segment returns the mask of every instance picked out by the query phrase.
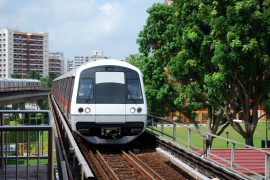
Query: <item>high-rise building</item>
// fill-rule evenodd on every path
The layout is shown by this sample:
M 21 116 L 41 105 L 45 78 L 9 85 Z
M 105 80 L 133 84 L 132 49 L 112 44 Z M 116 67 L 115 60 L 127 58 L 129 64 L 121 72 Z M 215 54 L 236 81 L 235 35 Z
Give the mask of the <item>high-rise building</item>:
M 66 68 L 67 66 L 67 71 L 69 71 L 73 69 L 77 68 L 83 64 L 89 61 L 94 61 L 100 59 L 108 59 L 108 57 L 104 56 L 104 55 L 103 51 L 92 51 L 91 54 L 91 56 L 75 56 L 73 60 L 67 60 L 67 64 Z
M 74 69 L 74 61 L 69 59 L 66 59 L 66 64 L 67 62 L 66 68 L 67 66 L 66 71 L 67 72 L 71 70 Z
M 77 68 L 82 65 L 85 61 L 85 57 L 83 56 L 75 56 L 74 59 L 74 68 Z
M 50 52 L 49 55 L 49 73 L 54 73 L 58 75 L 63 74 L 64 72 L 64 57 L 62 52 Z
M 10 77 L 15 74 L 24 78 L 26 78 L 27 74 L 29 70 L 33 70 L 37 72 L 43 76 L 48 74 L 48 33 L 33 33 L 21 32 L 9 29 L 0 29 L 0 77 Z
M 104 56 L 104 55 L 103 51 L 92 51 L 91 53 L 90 60 L 106 59 L 109 57 Z

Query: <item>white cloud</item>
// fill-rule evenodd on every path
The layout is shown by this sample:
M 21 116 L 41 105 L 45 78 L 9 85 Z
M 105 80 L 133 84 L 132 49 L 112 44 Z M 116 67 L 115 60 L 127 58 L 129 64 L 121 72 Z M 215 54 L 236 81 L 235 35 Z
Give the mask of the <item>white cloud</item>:
M 104 33 L 110 33 L 119 28 L 119 26 L 126 15 L 125 13 L 126 13 L 125 9 L 120 4 L 116 3 L 105 3 L 99 7 L 99 10 L 100 14 L 98 15 L 97 20 L 95 23 L 100 29 L 101 31 L 103 28 Z
M 89 48 L 88 52 L 92 51 L 90 46 L 100 41 L 105 37 L 113 36 L 121 27 L 120 25 L 124 23 L 124 17 L 126 17 L 126 11 L 124 7 L 117 3 L 106 3 L 100 5 L 96 4 L 89 9 L 93 12 L 88 14 L 86 13 L 81 17 L 75 13 L 74 17 L 70 17 L 68 14 L 68 17 L 61 16 L 63 22 L 59 23 L 60 24 L 55 23 L 54 27 L 49 29 L 50 35 L 49 35 L 51 46 L 54 50 L 62 44 L 62 47 L 65 41 L 64 46 L 72 47 L 77 46 L 88 46 Z M 79 45 L 75 45 L 76 42 Z M 74 52 L 76 54 L 80 52 Z
M 56 27 L 54 27 L 59 36 L 66 36 L 66 34 L 68 38 L 71 38 L 76 37 L 77 40 L 83 41 L 90 42 L 99 38 L 104 36 L 109 35 L 115 31 L 120 26 L 117 26 L 121 23 L 122 17 L 126 16 L 123 14 L 122 7 L 118 4 L 109 4 L 107 3 L 106 5 L 102 5 L 101 7 L 96 6 L 94 10 L 97 14 L 89 16 L 84 16 L 80 18 L 76 17 L 77 18 L 65 18 L 65 20 L 60 24 L 56 24 Z M 103 8 L 105 7 L 106 9 Z

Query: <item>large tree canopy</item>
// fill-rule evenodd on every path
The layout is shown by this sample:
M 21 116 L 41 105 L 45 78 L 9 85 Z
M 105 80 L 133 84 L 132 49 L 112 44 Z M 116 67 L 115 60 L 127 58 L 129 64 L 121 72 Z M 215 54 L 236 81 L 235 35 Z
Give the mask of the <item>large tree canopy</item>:
M 221 134 L 225 127 L 218 132 L 219 126 L 224 119 L 228 120 L 226 126 L 230 123 L 236 131 L 240 133 L 249 145 L 253 145 L 253 136 L 258 120 L 258 116 L 257 111 L 259 106 L 267 96 L 269 84 L 270 60 L 269 56 L 270 52 L 270 13 L 269 2 L 249 0 L 208 1 L 200 0 L 184 0 L 180 1 L 175 1 L 171 6 L 158 4 L 155 5 L 148 10 L 149 17 L 143 30 L 140 34 L 138 40 L 140 48 L 140 52 L 147 56 L 143 70 L 146 78 L 146 87 L 147 93 L 153 103 L 160 102 L 167 107 L 175 107 L 189 116 L 192 109 L 196 109 L 204 107 L 208 109 L 208 120 L 209 130 L 215 134 Z M 247 123 L 243 129 L 238 123 L 233 122 L 239 112 L 243 112 L 243 120 Z
M 270 79 L 270 61 L 269 57 L 270 53 L 270 24 L 269 20 L 270 16 L 270 9 L 269 2 L 249 0 L 233 1 L 228 1 L 214 2 L 213 4 L 211 26 L 211 32 L 214 40 L 213 41 L 214 54 L 210 61 L 215 65 L 219 67 L 219 72 L 226 79 L 227 85 L 226 91 L 231 95 L 227 102 L 227 103 L 233 113 L 230 113 L 230 119 L 235 118 L 235 114 L 241 110 L 243 114 L 243 119 L 246 123 L 244 130 L 239 124 L 230 121 L 234 129 L 242 135 L 246 140 L 247 144 L 253 145 L 253 135 L 255 131 L 258 120 L 258 106 L 267 98 Z
M 143 30 L 140 32 L 138 40 L 140 51 L 143 55 L 147 56 L 144 61 L 145 65 L 141 68 L 144 74 L 146 94 L 148 98 L 148 106 L 151 112 L 153 112 L 157 115 L 165 115 L 167 111 L 172 111 L 176 110 L 175 105 L 170 102 L 174 100 L 172 92 L 172 84 L 168 81 L 168 77 L 165 70 L 166 66 L 169 61 L 172 54 L 177 52 L 178 48 L 178 44 L 174 42 L 174 38 L 179 36 L 171 32 L 177 33 L 177 28 L 175 27 L 175 23 L 176 19 L 174 15 L 175 11 L 173 6 L 165 6 L 161 4 L 155 4 L 149 10 L 148 8 L 149 17 Z

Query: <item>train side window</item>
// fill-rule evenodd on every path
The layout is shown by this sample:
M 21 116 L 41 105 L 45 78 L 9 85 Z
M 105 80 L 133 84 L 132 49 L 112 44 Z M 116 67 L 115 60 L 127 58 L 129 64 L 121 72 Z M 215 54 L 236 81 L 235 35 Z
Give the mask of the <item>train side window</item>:
M 67 88 L 68 84 L 67 83 L 67 79 L 64 79 L 63 84 L 64 82 L 63 87 L 63 94 L 66 99 L 67 97 Z
M 74 84 L 74 77 L 72 77 L 71 79 L 71 83 L 70 87 L 71 85 L 70 90 L 69 98 L 71 101 L 72 97 L 72 92 Z
M 137 79 L 128 79 L 127 82 L 127 87 L 128 95 L 127 93 L 128 99 L 129 100 L 131 100 L 130 103 L 133 99 L 133 101 L 136 100 L 141 100 L 141 101 L 143 100 L 141 88 L 140 81 Z M 135 102 L 138 103 L 140 102 Z
M 79 84 L 78 92 L 77 97 L 77 103 L 89 103 L 92 99 L 93 101 L 93 79 L 91 79 L 81 78 Z

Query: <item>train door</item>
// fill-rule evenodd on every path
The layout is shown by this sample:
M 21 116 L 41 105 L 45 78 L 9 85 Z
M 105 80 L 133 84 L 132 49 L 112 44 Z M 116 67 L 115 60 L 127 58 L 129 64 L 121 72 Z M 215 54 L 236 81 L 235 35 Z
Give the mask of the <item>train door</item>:
M 96 119 L 96 123 L 124 123 L 125 121 L 125 112 L 126 107 L 125 102 L 126 96 L 125 77 L 124 72 L 96 72 L 95 77 L 95 89 Z

